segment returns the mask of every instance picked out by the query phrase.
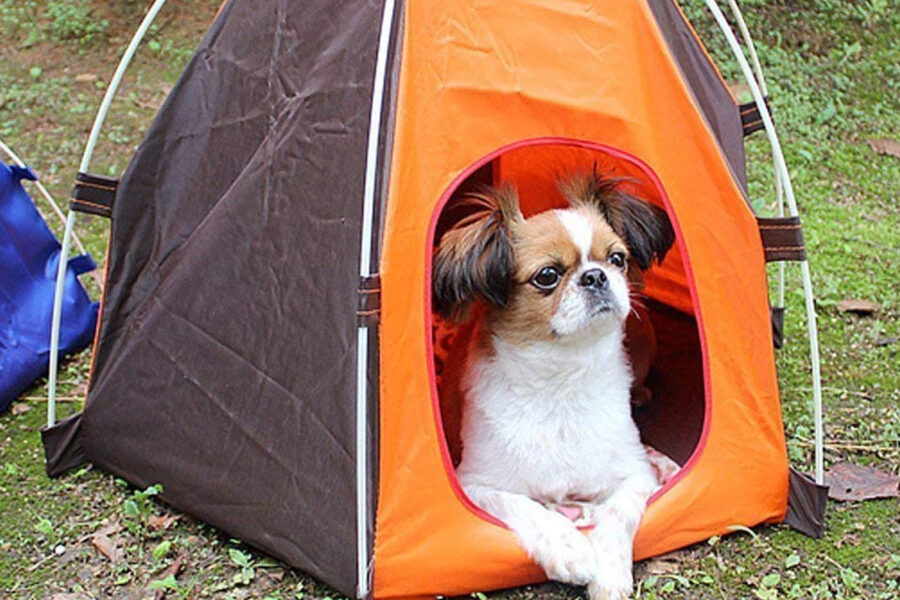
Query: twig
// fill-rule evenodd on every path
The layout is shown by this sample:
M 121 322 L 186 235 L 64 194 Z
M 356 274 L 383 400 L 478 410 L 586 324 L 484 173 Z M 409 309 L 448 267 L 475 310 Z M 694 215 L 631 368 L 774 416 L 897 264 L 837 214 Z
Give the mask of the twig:
M 24 396 L 17 399 L 21 401 L 42 402 L 47 402 L 49 397 L 35 396 Z M 57 396 L 56 399 L 57 402 L 80 402 L 84 399 L 81 397 L 63 397 Z
M 27 570 L 28 572 L 32 572 L 39 568 L 41 565 L 54 558 L 58 556 L 53 552 L 46 556 L 37 562 L 30 566 Z M 86 535 L 79 538 L 74 542 L 73 546 L 78 546 L 82 544 L 86 541 L 92 538 L 94 534 L 92 533 Z
M 842 450 L 852 450 L 871 451 L 876 452 L 883 451 L 900 450 L 900 448 L 895 448 L 891 446 L 875 445 L 859 444 L 846 442 L 832 441 L 825 440 L 822 445 L 827 449 Z M 796 442 L 803 446 L 814 446 L 814 441 L 798 437 Z

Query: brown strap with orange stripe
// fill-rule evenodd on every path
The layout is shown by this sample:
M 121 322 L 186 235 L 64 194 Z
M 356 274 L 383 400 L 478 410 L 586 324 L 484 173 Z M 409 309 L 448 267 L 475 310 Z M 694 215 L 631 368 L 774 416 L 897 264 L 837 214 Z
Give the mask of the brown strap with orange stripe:
M 758 106 L 755 101 L 739 105 L 744 137 L 748 136 L 753 133 L 764 128 L 762 117 Z M 764 101 L 770 115 L 772 115 L 771 106 L 768 97 L 764 97 Z
M 766 261 L 771 262 L 788 260 L 801 261 L 806 259 L 806 255 L 800 217 L 783 217 L 781 218 L 758 218 L 758 220 Z
M 358 293 L 357 324 L 361 327 L 372 327 L 378 324 L 381 306 L 380 276 L 374 273 L 373 275 L 361 278 Z
M 115 200 L 118 183 L 117 179 L 110 178 L 78 172 L 70 201 L 70 209 L 79 212 L 111 218 L 113 205 Z

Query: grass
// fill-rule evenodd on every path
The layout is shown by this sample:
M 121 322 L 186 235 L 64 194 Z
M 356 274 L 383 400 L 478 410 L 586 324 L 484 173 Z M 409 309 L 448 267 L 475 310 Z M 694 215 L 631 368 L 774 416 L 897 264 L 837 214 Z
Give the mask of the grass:
M 802 2 L 743 0 L 749 24 L 757 40 L 785 150 L 797 190 L 817 296 L 826 416 L 826 464 L 847 460 L 897 473 L 900 456 L 900 213 L 900 158 L 876 154 L 867 143 L 868 138 L 900 138 L 900 43 L 900 12 L 891 0 L 809 0 Z M 335 593 L 204 525 L 152 501 L 153 491 L 136 490 L 102 472 L 84 469 L 53 481 L 44 476 L 38 430 L 43 421 L 45 383 L 39 383 L 18 402 L 17 414 L 0 415 L 0 590 L 9 598 L 45 598 L 64 592 L 85 598 L 142 598 L 161 589 L 168 598 L 325 598 Z M 59 200 L 66 198 L 93 115 L 119 55 L 144 7 L 134 0 L 112 2 L 0 1 L 0 137 L 30 162 Z M 637 565 L 636 598 L 900 598 L 900 508 L 896 499 L 844 504 L 829 502 L 828 529 L 824 540 L 811 540 L 782 526 L 767 526 L 717 539 Z M 169 3 L 115 101 L 92 171 L 119 176 L 219 5 L 218 0 Z M 811 465 L 810 369 L 798 267 L 788 266 L 787 345 L 777 355 L 789 454 L 795 466 Z M 766 142 L 761 132 L 748 140 L 752 200 L 763 213 L 774 213 L 775 203 Z M 731 81 L 739 80 L 735 66 L 700 1 L 684 3 Z M 78 398 L 86 385 L 88 355 L 84 353 L 63 364 L 61 396 Z M 498 599 L 578 597 L 578 590 L 551 583 L 490 594 Z M 106 221 L 82 217 L 79 233 L 94 256 L 105 255 Z M 872 316 L 857 316 L 837 310 L 842 299 L 867 299 L 880 305 Z M 117 562 L 106 559 L 96 545 L 98 530 L 116 543 Z M 78 409 L 78 403 L 62 403 L 62 417 Z

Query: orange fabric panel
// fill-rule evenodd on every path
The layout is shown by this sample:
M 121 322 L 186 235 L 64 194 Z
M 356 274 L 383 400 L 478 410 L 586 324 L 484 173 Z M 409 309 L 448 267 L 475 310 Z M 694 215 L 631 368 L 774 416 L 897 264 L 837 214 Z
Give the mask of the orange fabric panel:
M 375 541 L 375 594 L 380 597 L 463 593 L 542 580 L 544 574 L 528 560 L 509 531 L 477 514 L 456 491 L 435 412 L 429 315 L 429 233 L 438 203 L 456 178 L 482 158 L 509 144 L 550 136 L 599 142 L 641 158 L 659 177 L 679 232 L 679 251 L 688 274 L 686 280 L 702 332 L 708 405 L 704 448 L 690 460 L 681 478 L 650 504 L 635 542 L 636 557 L 646 557 L 725 532 L 730 525 L 782 519 L 787 504 L 787 467 L 769 323 L 765 265 L 756 223 L 711 135 L 689 95 L 643 2 L 459 0 L 445 3 L 420 1 L 407 4 L 393 156 L 381 268 L 382 286 L 379 497 Z M 684 287 L 672 286 L 671 304 L 684 300 Z M 657 291 L 667 287 L 647 280 Z

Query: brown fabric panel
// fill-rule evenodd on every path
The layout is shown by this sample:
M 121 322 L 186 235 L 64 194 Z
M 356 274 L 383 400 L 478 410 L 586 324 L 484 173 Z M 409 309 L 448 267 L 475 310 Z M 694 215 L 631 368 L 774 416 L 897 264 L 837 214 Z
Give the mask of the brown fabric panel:
M 825 511 L 827 503 L 828 486 L 816 484 L 814 480 L 791 467 L 788 508 L 784 522 L 794 529 L 810 537 L 818 539 L 823 536 L 825 528 Z
M 676 4 L 676 0 L 648 0 L 648 4 L 675 61 L 722 150 L 736 178 L 746 193 L 747 187 L 746 160 L 743 140 L 744 136 L 740 113 L 731 94 L 722 81 Z
M 73 189 L 70 204 L 71 210 L 108 218 L 112 217 L 112 208 L 115 200 L 118 184 L 118 180 L 90 174 L 79 172 Z
M 806 259 L 806 254 L 800 217 L 783 217 L 781 218 L 757 218 L 759 225 L 766 261 L 770 262 L 788 260 L 801 261 Z
M 47 475 L 51 477 L 56 477 L 87 462 L 84 452 L 81 435 L 82 414 L 79 413 L 57 423 L 51 427 L 41 427 L 41 438 L 44 449 Z
M 233 0 L 225 6 L 156 119 L 123 178 L 114 213 L 109 275 L 95 367 L 83 420 L 84 446 L 88 459 L 139 486 L 162 483 L 166 501 L 311 574 L 350 596 L 356 589 L 355 401 L 359 252 L 368 124 L 382 2 Z M 373 464 L 370 477 L 372 508 L 376 492 Z M 369 346 L 377 348 L 377 330 L 372 328 Z M 377 428 L 370 424 L 373 458 Z M 370 359 L 370 380 L 378 375 Z

